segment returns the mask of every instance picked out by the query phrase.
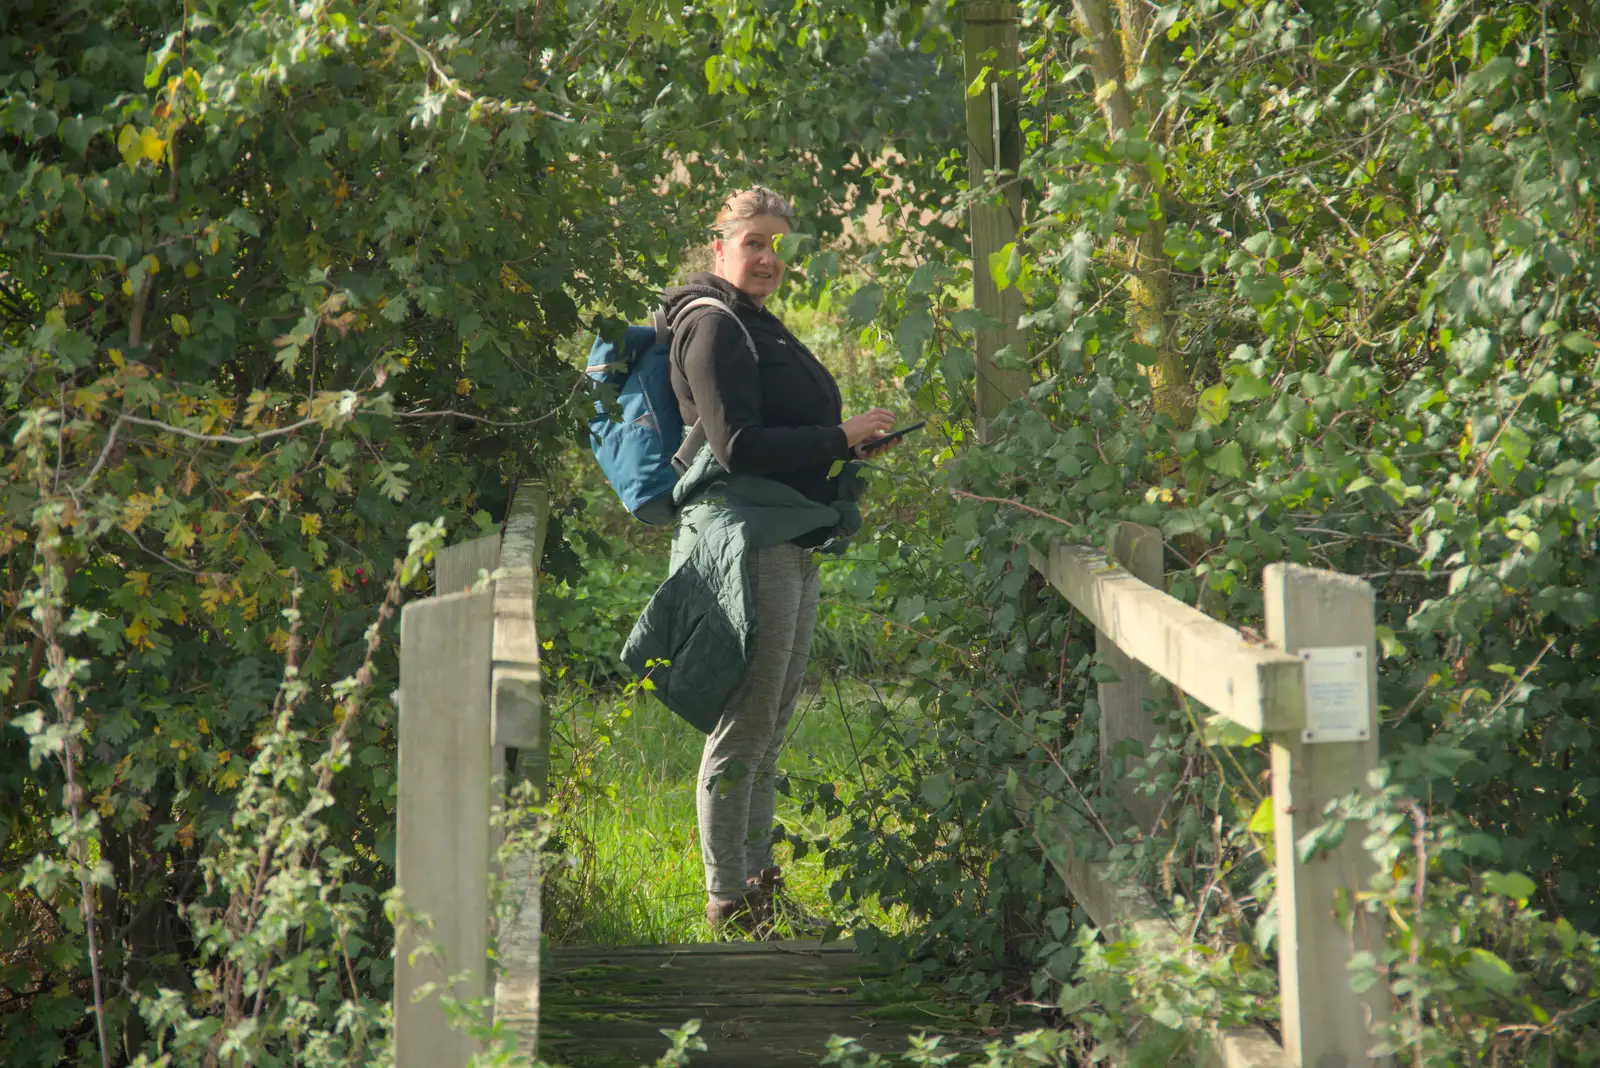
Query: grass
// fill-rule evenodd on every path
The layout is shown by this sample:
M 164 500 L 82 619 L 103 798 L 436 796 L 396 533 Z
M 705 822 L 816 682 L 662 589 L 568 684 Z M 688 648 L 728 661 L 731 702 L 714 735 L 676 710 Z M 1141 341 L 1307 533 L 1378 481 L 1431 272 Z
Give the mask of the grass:
M 597 698 L 563 709 L 555 723 L 557 759 L 565 752 L 567 765 L 554 771 L 559 811 L 555 830 L 563 860 L 554 872 L 546 896 L 546 932 L 558 944 L 672 944 L 710 941 L 713 937 L 704 919 L 704 894 L 694 797 L 703 736 L 653 699 L 641 696 L 631 699 Z M 807 817 L 800 811 L 810 783 L 833 783 L 847 801 L 861 779 L 859 756 L 875 744 L 868 705 L 876 696 L 860 683 L 834 689 L 832 684 L 802 694 L 779 766 L 792 782 L 788 797 L 779 792 L 776 819 L 790 833 L 809 841 L 838 832 L 816 811 Z M 818 918 L 842 921 L 827 892 L 831 879 L 817 851 L 796 859 L 791 845 L 780 841 L 776 852 L 790 899 Z M 902 928 L 902 918 L 880 912 L 869 917 L 882 930 Z

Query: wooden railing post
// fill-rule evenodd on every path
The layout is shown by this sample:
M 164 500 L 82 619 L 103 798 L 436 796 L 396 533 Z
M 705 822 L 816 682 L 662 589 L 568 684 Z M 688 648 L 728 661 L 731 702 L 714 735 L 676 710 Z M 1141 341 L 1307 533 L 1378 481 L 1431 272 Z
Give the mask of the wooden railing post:
M 966 98 L 969 188 L 980 188 L 990 170 L 1020 171 L 1022 144 L 1019 116 L 1019 57 L 1017 13 L 1014 3 L 969 1 L 963 5 L 965 79 L 970 86 L 985 67 L 991 68 L 982 92 Z M 1027 370 L 1003 369 L 994 364 L 997 351 L 1009 347 L 1018 358 L 1026 358 L 1027 336 L 1019 324 L 1026 304 L 1016 285 L 998 289 L 990 272 L 989 257 L 1018 239 L 1022 225 L 1021 185 L 1013 180 L 997 205 L 989 198 L 971 203 L 970 214 L 974 306 L 1001 325 L 976 331 L 975 374 L 980 439 L 991 440 L 991 421 L 1012 401 L 1028 389 L 1029 377 Z
M 395 987 L 396 1068 L 460 1068 L 480 1049 L 479 1044 L 451 1025 L 437 993 L 417 1001 L 417 991 L 433 982 L 462 1002 L 494 995 L 494 1011 L 519 1032 L 524 1053 L 536 1052 L 541 911 L 537 858 L 518 856 L 503 877 L 512 898 L 509 918 L 497 933 L 503 973 L 491 983 L 488 954 L 491 925 L 490 877 L 501 839 L 493 817 L 502 804 L 508 749 L 519 752 L 519 778 L 531 778 L 542 795 L 548 759 L 548 726 L 543 715 L 535 603 L 548 506 L 544 487 L 524 486 L 509 506 L 504 532 L 443 548 L 435 555 L 435 596 L 408 604 L 402 613 L 396 877 L 405 907 L 429 919 L 432 928 L 420 932 L 403 922 L 398 930 Z M 432 943 L 439 956 L 410 958 L 425 943 Z M 473 588 L 484 573 L 500 576 L 480 590 Z M 446 985 L 447 976 L 467 972 L 464 984 Z
M 1119 681 L 1099 683 L 1101 792 L 1114 792 L 1143 832 L 1148 834 L 1161 806 L 1158 798 L 1138 791 L 1136 782 L 1125 775 L 1113 777 L 1116 746 L 1127 738 L 1137 742 L 1145 754 L 1152 748 L 1156 732 L 1153 716 L 1143 706 L 1150 692 L 1150 670 L 1123 652 L 1104 629 L 1096 629 L 1096 649 L 1102 663 L 1115 670 Z M 1114 528 L 1111 559 L 1146 584 L 1164 592 L 1164 549 L 1159 530 L 1124 521 Z
M 432 927 L 420 931 L 404 920 L 397 931 L 395 990 L 396 1068 L 456 1068 L 467 1063 L 479 1047 L 469 1036 L 451 1027 L 437 992 L 417 1001 L 419 989 L 432 982 L 462 1001 L 487 993 L 488 877 L 492 851 L 489 728 L 493 603 L 490 591 L 454 593 L 413 602 L 402 610 L 401 639 L 396 875 L 404 906 L 429 918 Z M 440 956 L 411 957 L 425 942 L 434 944 Z M 465 971 L 465 984 L 448 985 L 447 976 Z
M 1388 1017 L 1390 992 L 1382 982 L 1359 996 L 1352 990 L 1349 964 L 1353 953 L 1364 949 L 1380 956 L 1385 935 L 1381 919 L 1354 908 L 1353 929 L 1347 929 L 1334 912 L 1342 891 L 1348 909 L 1375 869 L 1358 830 L 1351 831 L 1337 850 L 1301 864 L 1296 843 L 1322 822 L 1324 805 L 1337 797 L 1364 788 L 1378 758 L 1376 649 L 1373 593 L 1368 583 L 1352 577 L 1277 563 L 1265 569 L 1266 637 L 1282 650 L 1305 658 L 1306 701 L 1304 727 L 1271 733 L 1279 934 L 1279 957 L 1284 1049 L 1293 1064 L 1308 1068 L 1352 1068 L 1367 1064 L 1374 1024 Z

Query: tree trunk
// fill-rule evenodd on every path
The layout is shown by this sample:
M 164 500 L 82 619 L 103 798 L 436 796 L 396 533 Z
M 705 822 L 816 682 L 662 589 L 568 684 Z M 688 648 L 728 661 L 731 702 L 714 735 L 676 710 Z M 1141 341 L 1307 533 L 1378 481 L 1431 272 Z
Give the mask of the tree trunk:
M 1195 406 L 1188 365 L 1175 343 L 1173 320 L 1171 266 L 1164 249 L 1165 227 L 1158 187 L 1149 169 L 1141 164 L 1135 169 L 1145 194 L 1149 223 L 1135 239 L 1129 278 L 1130 304 L 1129 318 L 1135 341 L 1155 351 L 1147 365 L 1156 409 L 1184 428 L 1192 421 Z M 1148 71 L 1153 80 L 1160 70 L 1159 35 L 1154 32 L 1151 7 L 1142 0 L 1120 0 L 1120 32 L 1107 0 L 1075 0 L 1075 8 L 1090 41 L 1098 93 L 1112 139 L 1137 136 L 1136 111 L 1141 102 L 1147 115 L 1154 113 L 1152 93 L 1138 84 L 1141 70 Z M 1168 122 L 1166 117 L 1147 133 L 1151 141 L 1163 141 Z

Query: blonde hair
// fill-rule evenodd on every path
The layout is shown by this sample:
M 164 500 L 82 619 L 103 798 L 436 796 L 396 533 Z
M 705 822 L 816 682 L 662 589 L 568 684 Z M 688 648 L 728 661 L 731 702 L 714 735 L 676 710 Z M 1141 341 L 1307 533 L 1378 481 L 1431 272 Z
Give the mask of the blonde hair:
M 764 186 L 754 186 L 731 195 L 718 213 L 712 227 L 714 232 L 725 239 L 730 238 L 740 231 L 752 219 L 762 216 L 772 216 L 782 219 L 792 231 L 796 228 L 796 218 L 790 205 L 782 196 Z

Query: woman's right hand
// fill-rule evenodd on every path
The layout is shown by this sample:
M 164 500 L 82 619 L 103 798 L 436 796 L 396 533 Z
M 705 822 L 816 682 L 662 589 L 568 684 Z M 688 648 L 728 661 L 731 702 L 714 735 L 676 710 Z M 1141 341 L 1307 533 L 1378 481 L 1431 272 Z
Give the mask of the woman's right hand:
M 841 426 L 845 433 L 849 447 L 853 448 L 864 441 L 877 437 L 887 432 L 894 426 L 897 417 L 893 412 L 883 408 L 873 408 L 867 412 L 853 416 L 843 422 Z

